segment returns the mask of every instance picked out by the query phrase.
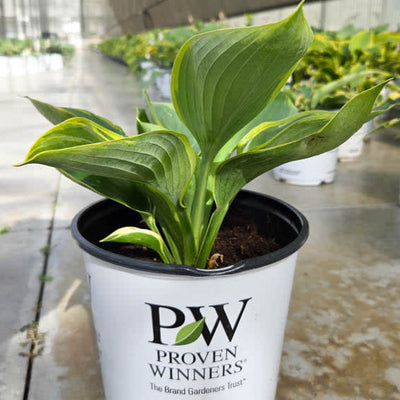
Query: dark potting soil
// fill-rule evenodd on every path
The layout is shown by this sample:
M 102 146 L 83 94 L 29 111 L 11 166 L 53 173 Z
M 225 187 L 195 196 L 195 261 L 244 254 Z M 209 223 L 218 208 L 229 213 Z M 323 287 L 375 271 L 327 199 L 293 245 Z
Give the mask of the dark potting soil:
M 218 268 L 231 265 L 242 260 L 267 254 L 280 248 L 281 247 L 274 238 L 268 238 L 259 233 L 256 223 L 253 218 L 241 209 L 236 208 L 232 208 L 225 219 L 212 250 L 208 264 L 208 268 Z M 157 262 L 162 262 L 158 254 L 151 250 L 139 245 L 124 243 L 98 243 L 103 248 L 118 254 L 142 260 Z

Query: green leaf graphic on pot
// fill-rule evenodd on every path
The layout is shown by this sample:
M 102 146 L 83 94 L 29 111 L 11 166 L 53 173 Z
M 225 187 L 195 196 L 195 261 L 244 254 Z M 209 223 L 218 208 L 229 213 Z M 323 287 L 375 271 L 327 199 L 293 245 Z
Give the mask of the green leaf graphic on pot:
M 205 322 L 205 318 L 202 318 L 202 319 L 189 324 L 180 329 L 176 337 L 175 344 L 176 346 L 185 345 L 195 342 L 200 336 L 202 332 Z

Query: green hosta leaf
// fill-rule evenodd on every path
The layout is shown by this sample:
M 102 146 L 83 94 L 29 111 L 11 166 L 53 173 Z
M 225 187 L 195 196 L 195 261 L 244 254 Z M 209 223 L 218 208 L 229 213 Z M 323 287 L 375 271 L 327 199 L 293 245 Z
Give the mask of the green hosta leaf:
M 382 129 L 385 129 L 393 127 L 400 127 L 400 120 L 399 118 L 395 118 L 388 121 L 382 123 L 375 127 L 365 135 L 365 137 L 371 135 L 376 132 Z
M 83 118 L 74 118 L 62 123 L 51 129 L 40 137 L 34 144 L 26 156 L 26 160 L 33 159 L 36 155 L 49 151 L 61 150 L 68 148 L 118 139 L 122 138 L 119 135 L 104 128 Z M 153 209 L 152 203 L 142 192 L 142 186 L 134 183 L 119 179 L 116 177 L 110 178 L 91 174 L 87 172 L 79 172 L 62 169 L 59 169 L 63 174 L 77 183 L 92 190 L 97 193 L 121 203 L 137 211 L 141 212 L 152 213 Z
M 91 190 L 100 195 L 111 199 L 141 213 L 152 214 L 154 213 L 154 206 L 150 198 L 146 195 L 146 191 L 143 187 L 143 185 L 116 178 L 111 178 L 79 172 L 69 171 L 59 169 L 65 176 L 77 183 Z
M 163 130 L 164 129 L 162 126 L 151 123 L 146 122 L 142 122 L 139 120 L 137 120 L 137 128 L 138 134 L 146 133 L 147 132 Z
M 301 5 L 291 16 L 280 22 L 268 25 L 236 29 L 227 29 L 198 35 L 187 41 L 178 54 L 173 67 L 171 88 L 174 106 L 180 118 L 193 134 L 203 152 L 207 153 L 212 148 L 215 153 L 239 130 L 256 117 L 283 86 L 295 65 L 305 52 L 312 40 L 312 33 L 305 19 Z
M 184 135 L 166 131 L 149 133 L 129 138 L 111 139 L 115 134 L 110 135 L 108 130 L 82 118 L 74 118 L 66 121 L 53 128 L 38 139 L 29 152 L 23 164 L 38 163 L 55 167 L 74 181 L 98 193 L 121 203 L 140 212 L 155 215 L 161 226 L 177 262 L 189 262 L 193 257 L 193 246 L 189 221 L 184 209 L 178 204 L 184 194 L 196 165 L 196 156 Z
M 128 227 L 130 226 L 118 229 L 100 241 L 101 242 L 109 242 L 132 243 L 147 247 L 157 252 L 162 258 L 164 262 L 168 263 L 172 263 L 173 259 L 169 252 L 168 248 L 166 246 L 162 237 L 157 233 L 147 229 L 143 229 L 135 227 Z
M 60 140 L 52 141 L 53 134 L 58 137 L 59 132 L 72 131 L 77 127 L 85 133 L 93 128 L 94 124 L 90 121 L 82 119 L 71 119 L 57 126 L 40 138 L 29 152 L 24 164 L 33 163 L 40 163 L 65 170 L 91 174 L 110 178 L 114 178 L 151 185 L 177 204 L 193 173 L 196 163 L 196 156 L 190 146 L 188 141 L 184 135 L 166 131 L 147 133 L 137 136 L 97 143 L 76 146 L 72 147 L 68 141 L 65 148 L 60 148 L 63 144 Z M 82 129 L 82 124 L 86 124 L 87 129 Z M 52 142 L 56 148 L 51 150 Z
M 147 130 L 141 125 L 146 124 L 150 124 L 150 123 L 145 110 L 141 108 L 137 108 L 136 122 L 137 132 L 139 134 L 152 130 L 156 130 L 160 128 L 157 125 L 157 129 L 153 129 Z
M 297 108 L 295 107 L 287 93 L 280 92 L 267 107 L 266 107 L 249 123 L 232 137 L 223 147 L 218 154 L 215 161 L 220 162 L 226 160 L 237 146 L 239 141 L 254 128 L 262 123 L 279 120 L 298 112 Z
M 239 146 L 239 155 L 255 148 L 265 148 L 278 145 L 290 141 L 296 140 L 297 137 L 302 137 L 302 135 L 307 133 L 312 126 L 317 127 L 315 128 L 321 127 L 332 119 L 335 114 L 333 111 L 313 110 L 315 111 L 307 111 L 296 114 L 278 121 L 269 122 L 261 124 L 250 131 L 248 135 L 244 137 Z
M 37 155 L 44 152 L 57 150 L 90 144 L 108 141 L 112 140 L 121 139 L 121 136 L 95 123 L 91 122 L 84 118 L 71 118 L 49 130 L 38 139 L 31 148 L 26 157 L 26 160 L 32 159 Z
M 372 45 L 373 33 L 373 32 L 368 30 L 364 30 L 357 33 L 350 39 L 349 46 L 350 51 L 354 52 L 358 50 L 362 51 L 366 51 Z
M 399 43 L 400 43 L 400 32 L 381 31 L 383 32 L 376 32 L 376 34 L 374 42 L 379 45 L 382 46 L 389 44 L 395 45 Z
M 348 85 L 355 86 L 359 85 L 367 76 L 376 75 L 385 75 L 385 73 L 381 71 L 367 71 L 363 70 L 364 68 L 360 66 L 359 70 L 353 73 L 346 75 L 339 79 L 319 87 L 314 90 L 311 100 L 311 109 L 315 109 L 324 98 L 333 93 L 339 89 Z
M 168 240 L 168 242 L 174 254 L 174 262 L 184 262 L 185 258 L 189 260 L 187 263 L 191 264 L 190 257 L 190 252 L 193 246 L 190 228 L 190 224 L 184 212 L 161 193 L 143 184 L 119 179 L 100 176 L 79 172 L 60 170 L 67 177 L 77 183 L 99 194 L 122 204 L 140 213 L 150 228 L 156 230 L 156 226 L 154 222 L 155 217 Z
M 312 111 L 308 111 L 295 114 L 278 121 L 273 121 L 260 124 L 254 128 L 243 138 L 238 147 L 238 153 L 241 154 L 259 146 L 266 147 L 274 139 L 280 138 L 284 140 L 288 136 L 284 133 L 292 134 L 292 130 L 289 131 L 286 129 L 294 125 L 296 130 L 303 122 L 303 120 L 312 121 L 320 121 L 327 122 L 335 115 L 334 111 L 314 110 Z
M 259 175 L 277 166 L 290 161 L 310 157 L 330 150 L 341 144 L 360 128 L 367 119 L 374 103 L 381 90 L 386 83 L 385 82 L 361 93 L 352 99 L 332 118 L 328 120 L 322 116 L 318 116 L 301 119 L 286 127 L 280 132 L 275 130 L 265 145 L 259 146 L 228 160 L 217 169 L 214 194 L 217 206 L 222 207 L 231 202 L 239 190 L 246 184 Z M 258 134 L 269 135 L 262 131 Z M 267 130 L 272 128 L 268 125 Z
M 149 122 L 164 129 L 184 134 L 186 136 L 187 136 L 193 149 L 197 153 L 201 152 L 198 144 L 192 133 L 190 131 L 182 122 L 176 113 L 175 109 L 171 103 L 151 102 L 149 98 L 146 97 L 147 101 L 150 111 Z M 145 129 L 152 128 L 148 124 Z M 142 118 L 140 121 L 142 122 Z
M 377 35 L 388 30 L 390 26 L 390 24 L 384 24 L 382 25 L 377 26 L 373 28 L 372 27 L 373 32 Z
M 176 345 L 185 345 L 190 344 L 196 341 L 200 336 L 202 332 L 205 322 L 205 318 L 202 318 L 201 320 L 191 323 L 181 328 L 176 337 L 175 344 Z
M 386 102 L 381 105 L 373 109 L 373 110 L 370 114 L 368 119 L 371 120 L 384 113 L 394 108 L 398 108 L 400 107 L 400 103 L 394 103 Z
M 336 35 L 338 39 L 346 39 L 356 34 L 357 32 L 354 26 L 352 25 L 347 25 L 338 31 Z
M 169 211 L 160 217 L 164 224 L 170 227 L 172 236 L 180 238 L 179 241 L 183 243 L 183 238 L 179 226 L 172 215 L 174 214 L 174 208 L 166 199 L 161 196 L 153 196 L 153 202 L 146 191 L 146 186 L 137 183 L 119 179 L 115 177 L 110 178 L 91 174 L 87 172 L 79 172 L 62 169 L 58 169 L 67 177 L 77 183 L 103 196 L 107 197 L 141 213 L 144 219 L 148 220 L 151 215 L 155 213 L 155 207 L 154 203 L 158 203 L 158 210 L 167 210 Z M 40 137 L 32 147 L 27 156 L 27 159 L 45 151 L 85 145 L 92 143 L 97 143 L 120 138 L 120 136 L 82 118 L 76 118 L 72 121 L 68 121 L 60 124 Z
M 106 118 L 102 117 L 85 110 L 66 107 L 56 107 L 51 105 L 29 97 L 25 97 L 28 98 L 40 113 L 53 124 L 56 125 L 62 122 L 71 118 L 77 117 L 81 117 L 86 118 L 105 128 L 118 134 L 121 136 L 126 136 L 122 128 L 114 124 Z
M 249 133 L 252 129 L 258 126 L 262 123 L 273 121 L 277 121 L 285 118 L 293 114 L 297 114 L 298 110 L 297 109 L 291 100 L 288 94 L 284 92 L 280 92 L 268 106 L 263 109 L 256 117 L 241 130 L 242 132 L 241 137 L 243 138 L 244 135 Z

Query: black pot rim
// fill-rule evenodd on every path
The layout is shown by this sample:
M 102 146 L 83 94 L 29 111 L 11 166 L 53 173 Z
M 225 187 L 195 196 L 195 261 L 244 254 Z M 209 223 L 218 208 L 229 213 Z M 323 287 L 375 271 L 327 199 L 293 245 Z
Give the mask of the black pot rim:
M 84 251 L 97 258 L 126 268 L 144 272 L 171 275 L 177 275 L 199 277 L 210 277 L 214 276 L 234 274 L 263 267 L 267 267 L 290 256 L 302 247 L 308 237 L 309 231 L 308 221 L 302 213 L 292 206 L 282 200 L 263 194 L 246 190 L 241 190 L 239 194 L 255 197 L 269 202 L 273 205 L 289 214 L 291 218 L 286 221 L 297 231 L 297 237 L 288 244 L 277 250 L 261 256 L 240 261 L 232 265 L 222 268 L 209 270 L 192 267 L 187 265 L 169 264 L 140 260 L 117 254 L 102 248 L 94 244 L 84 237 L 80 231 L 79 227 L 87 215 L 97 208 L 103 208 L 105 204 L 112 203 L 112 200 L 106 199 L 95 202 L 81 210 L 74 218 L 71 225 L 71 231 L 73 236 Z

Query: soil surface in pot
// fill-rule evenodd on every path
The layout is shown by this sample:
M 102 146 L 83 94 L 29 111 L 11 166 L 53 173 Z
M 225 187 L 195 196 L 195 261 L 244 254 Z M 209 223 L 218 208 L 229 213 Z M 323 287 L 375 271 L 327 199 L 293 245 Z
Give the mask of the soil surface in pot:
M 282 246 L 273 238 L 268 238 L 258 232 L 257 225 L 253 218 L 242 209 L 238 207 L 232 207 L 225 219 L 212 250 L 208 266 L 210 268 L 219 268 L 231 265 L 242 260 L 267 254 L 280 248 Z M 142 260 L 157 262 L 162 262 L 159 256 L 153 251 L 142 246 L 133 244 L 121 243 L 98 243 L 100 247 L 118 254 Z

